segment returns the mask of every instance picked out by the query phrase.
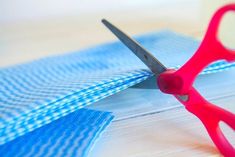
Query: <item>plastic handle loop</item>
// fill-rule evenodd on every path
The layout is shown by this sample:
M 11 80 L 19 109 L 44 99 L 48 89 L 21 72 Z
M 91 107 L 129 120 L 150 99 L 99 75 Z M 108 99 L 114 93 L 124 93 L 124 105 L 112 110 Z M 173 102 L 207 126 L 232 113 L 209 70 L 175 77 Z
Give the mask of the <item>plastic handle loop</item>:
M 195 115 L 201 120 L 214 143 L 217 147 L 220 152 L 226 157 L 234 157 L 235 155 L 235 150 L 232 144 L 229 143 L 229 142 L 224 135 L 219 125 L 220 122 L 224 122 L 234 130 L 235 130 L 235 115 L 232 113 L 212 104 L 204 99 L 194 88 L 188 92 L 189 97 L 188 101 L 182 101 L 176 94 L 175 96 L 181 103 L 185 105 L 186 109 Z
M 168 70 L 158 76 L 157 82 L 160 90 L 165 93 L 172 94 L 183 104 L 185 105 L 186 109 L 198 117 L 202 122 L 206 128 L 210 136 L 214 143 L 222 154 L 229 157 L 235 156 L 235 148 L 231 145 L 222 132 L 219 126 L 219 122 L 224 122 L 234 130 L 235 130 L 235 115 L 232 113 L 214 105 L 205 100 L 196 90 L 192 85 L 195 79 L 200 72 L 209 64 L 215 61 L 223 59 L 230 62 L 235 60 L 235 51 L 228 49 L 224 46 L 222 44 L 217 37 L 219 25 L 224 14 L 229 11 L 235 11 L 235 4 L 230 4 L 222 7 L 216 12 L 211 20 L 207 31 L 201 44 L 196 52 L 189 61 L 184 64 L 179 70 Z

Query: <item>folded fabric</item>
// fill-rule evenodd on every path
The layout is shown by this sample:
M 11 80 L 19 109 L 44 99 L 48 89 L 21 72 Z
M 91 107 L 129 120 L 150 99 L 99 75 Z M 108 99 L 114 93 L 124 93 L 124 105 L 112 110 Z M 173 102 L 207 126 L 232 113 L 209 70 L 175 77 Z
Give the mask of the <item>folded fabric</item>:
M 59 119 L 38 129 L 37 129 L 1 146 L 0 147 L 0 153 L 2 157 L 28 156 L 41 157 L 58 156 L 56 157 L 73 156 L 77 156 L 82 157 L 87 155 L 90 149 L 93 145 L 95 141 L 103 129 L 109 124 L 113 117 L 110 112 L 104 112 L 96 111 L 85 109 L 81 109 L 77 111 Z
M 6 68 L 0 69 L 0 146 L 38 128 L 50 123 L 101 99 L 125 89 L 142 81 L 153 75 L 143 63 L 120 42 L 114 42 L 87 49 L 81 51 L 59 56 L 50 57 L 24 64 Z M 167 31 L 161 31 L 163 32 L 151 33 L 136 37 L 138 41 L 164 64 L 170 68 L 178 68 L 189 59 L 198 47 L 198 42 L 191 38 L 183 36 Z M 207 74 L 225 70 L 235 67 L 234 63 L 230 64 L 222 60 L 211 65 L 204 70 L 202 74 Z

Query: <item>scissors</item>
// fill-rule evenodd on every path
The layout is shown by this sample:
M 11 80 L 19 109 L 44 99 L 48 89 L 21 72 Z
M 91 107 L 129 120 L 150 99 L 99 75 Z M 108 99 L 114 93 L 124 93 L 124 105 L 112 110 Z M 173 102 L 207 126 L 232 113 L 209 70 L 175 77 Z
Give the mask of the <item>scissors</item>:
M 216 11 L 210 22 L 206 33 L 199 47 L 195 53 L 180 69 L 176 70 L 172 69 L 168 69 L 150 53 L 134 40 L 120 30 L 105 19 L 102 20 L 103 24 L 124 44 L 155 74 L 156 78 L 156 82 L 158 86 L 161 91 L 168 94 L 172 94 L 176 99 L 184 105 L 187 110 L 199 118 L 205 127 L 208 133 L 212 140 L 219 150 L 224 156 L 229 157 L 235 156 L 235 149 L 225 136 L 222 131 L 219 125 L 220 122 L 224 122 L 226 124 L 231 127 L 231 129 L 235 130 L 235 114 L 217 106 L 209 102 L 201 96 L 197 90 L 193 87 L 193 83 L 198 74 L 208 65 L 213 62 L 219 60 L 225 60 L 229 62 L 235 61 L 235 50 L 227 49 L 218 38 L 218 31 L 219 25 L 224 14 L 229 11 L 235 11 L 235 4 L 229 4 L 222 7 Z

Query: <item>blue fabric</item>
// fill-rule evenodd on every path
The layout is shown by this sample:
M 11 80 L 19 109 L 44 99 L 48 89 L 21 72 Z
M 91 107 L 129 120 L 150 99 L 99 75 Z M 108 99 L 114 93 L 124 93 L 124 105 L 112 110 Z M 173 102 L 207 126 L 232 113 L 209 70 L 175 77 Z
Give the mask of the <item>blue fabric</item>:
M 38 128 L 43 126 L 108 96 L 116 93 L 140 82 L 153 75 L 146 66 L 120 42 L 113 42 L 87 49 L 81 51 L 59 56 L 50 57 L 24 64 L 6 68 L 0 69 L 0 146 Z M 194 53 L 198 46 L 198 42 L 191 38 L 183 36 L 167 31 L 149 33 L 135 38 L 164 64 L 170 68 L 179 68 Z M 204 70 L 202 74 L 207 74 L 225 70 L 235 67 L 235 63 L 229 64 L 223 61 L 219 61 L 211 65 Z
M 12 157 L 21 156 L 47 157 L 52 156 L 60 157 L 69 156 L 80 157 L 87 156 L 88 152 L 103 129 L 109 124 L 113 117 L 110 112 L 103 112 L 84 109 L 79 110 L 42 127 L 24 135 L 4 145 L 0 146 L 0 151 L 1 157 Z

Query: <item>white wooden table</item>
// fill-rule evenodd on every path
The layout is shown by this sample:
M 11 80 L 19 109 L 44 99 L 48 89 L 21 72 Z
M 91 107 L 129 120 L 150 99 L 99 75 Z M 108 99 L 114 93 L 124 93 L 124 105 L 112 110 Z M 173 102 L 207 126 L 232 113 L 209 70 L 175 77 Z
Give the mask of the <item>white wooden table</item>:
M 86 14 L 76 17 L 65 17 L 43 20 L 39 20 L 7 24 L 0 24 L 0 67 L 10 66 L 48 56 L 63 54 L 73 51 L 79 50 L 84 48 L 117 39 L 99 22 L 103 18 L 107 18 L 123 30 L 131 35 L 134 35 L 157 30 L 168 29 L 200 39 L 203 35 L 209 14 L 204 15 L 205 11 L 204 2 L 199 4 L 196 2 L 191 5 L 192 0 L 179 4 L 174 4 L 167 7 L 155 6 L 141 7 L 132 9 L 94 14 Z M 90 155 L 95 157 L 98 156 L 102 157 L 106 156 L 119 157 L 166 156 L 219 156 L 219 155 L 206 133 L 201 123 L 192 115 L 186 112 L 184 108 L 174 107 L 180 104 L 175 103 L 171 109 L 172 103 L 166 111 L 158 113 L 159 105 L 165 105 L 153 99 L 157 96 L 162 96 L 161 93 L 154 91 L 149 91 L 149 95 L 152 99 L 142 99 L 140 103 L 133 104 L 132 109 L 122 105 L 128 100 L 124 98 L 117 98 L 122 102 L 118 108 L 111 105 L 106 106 L 103 104 L 108 104 L 109 99 L 100 102 L 90 107 L 98 109 L 113 111 L 115 115 L 120 118 L 125 117 L 125 113 L 130 112 L 136 113 L 137 117 L 133 118 L 115 120 L 107 130 L 103 134 L 101 138 L 96 144 Z M 127 91 L 133 93 L 141 97 L 145 92 L 140 90 L 138 91 L 131 89 Z M 224 105 L 230 106 L 235 98 L 229 97 Z M 215 99 L 216 102 L 221 103 L 222 99 Z M 148 113 L 156 111 L 156 113 L 150 114 Z M 235 107 L 230 107 L 234 111 Z M 169 98 L 169 101 L 174 101 Z

